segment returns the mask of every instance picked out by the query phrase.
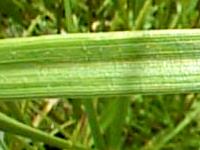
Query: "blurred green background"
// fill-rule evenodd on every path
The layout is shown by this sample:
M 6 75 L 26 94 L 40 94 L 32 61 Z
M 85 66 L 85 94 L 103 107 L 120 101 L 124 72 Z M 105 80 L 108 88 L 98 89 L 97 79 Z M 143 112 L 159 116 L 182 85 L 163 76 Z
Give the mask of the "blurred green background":
M 93 32 L 102 32 L 132 30 L 171 29 L 200 28 L 200 0 L 0 0 L 0 38 L 32 36 L 55 34 L 61 34 Z M 92 100 L 100 127 L 102 131 L 107 150 L 154 150 L 158 149 L 167 150 L 200 150 L 200 108 L 196 104 L 199 100 L 199 93 L 186 93 L 179 95 L 139 95 L 125 96 L 99 97 Z M 83 103 L 84 99 L 60 98 L 50 99 L 30 99 L 15 101 L 0 101 L 0 111 L 26 124 L 81 145 L 87 149 L 95 149 L 95 146 L 88 123 L 87 116 Z M 7 133 L 0 132 L 0 150 L 56 150 L 57 148 L 19 136 Z

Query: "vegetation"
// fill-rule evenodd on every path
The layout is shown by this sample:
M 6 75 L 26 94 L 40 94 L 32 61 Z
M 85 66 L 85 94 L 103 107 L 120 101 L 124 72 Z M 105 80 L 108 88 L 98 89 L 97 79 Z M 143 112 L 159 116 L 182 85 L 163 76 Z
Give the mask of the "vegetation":
M 5 39 L 0 39 L 0 150 L 45 150 L 58 149 L 87 150 L 91 149 L 108 150 L 128 150 L 132 149 L 145 150 L 184 150 L 200 148 L 200 127 L 199 116 L 200 112 L 199 77 L 199 68 L 200 30 L 191 29 L 200 27 L 200 0 L 189 0 L 134 0 L 130 1 L 126 0 L 40 0 L 6 0 L 0 2 L 0 37 Z M 160 29 L 184 29 L 188 30 L 157 30 Z M 152 30 L 156 31 L 134 31 L 137 30 Z M 108 33 L 91 33 L 104 31 Z

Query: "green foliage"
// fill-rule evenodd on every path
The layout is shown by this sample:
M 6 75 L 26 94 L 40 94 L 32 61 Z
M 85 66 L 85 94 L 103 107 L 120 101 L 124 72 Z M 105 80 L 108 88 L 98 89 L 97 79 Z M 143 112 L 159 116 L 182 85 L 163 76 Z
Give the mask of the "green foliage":
M 162 89 L 163 82 L 168 82 L 170 77 L 175 83 L 179 83 L 179 87 L 171 86 L 163 93 L 180 93 L 180 91 L 194 91 L 198 92 L 199 86 L 193 87 L 199 83 L 198 71 L 188 67 L 188 62 L 182 63 L 178 59 L 190 59 L 189 66 L 198 68 L 199 52 L 199 34 L 192 30 L 180 31 L 178 35 L 165 30 L 166 38 L 160 37 L 161 32 L 156 30 L 153 35 L 159 35 L 154 38 L 147 37 L 142 34 L 138 38 L 138 33 L 128 38 L 125 32 L 114 36 L 110 33 L 106 34 L 99 39 L 99 35 L 89 34 L 84 37 L 80 34 L 74 35 L 69 34 L 70 40 L 57 35 L 27 39 L 1 40 L 0 45 L 0 97 L 5 96 L 10 99 L 5 101 L 1 99 L 0 104 L 0 150 L 35 150 L 56 149 L 56 147 L 72 149 L 86 149 L 127 150 L 134 149 L 153 150 L 157 149 L 170 150 L 178 150 L 199 149 L 200 145 L 199 101 L 199 94 L 190 93 L 177 95 L 157 95 Z M 0 38 L 57 34 L 55 33 L 67 34 L 73 32 L 90 32 L 134 30 L 200 28 L 200 0 L 194 0 L 80 0 L 1 0 L 0 5 Z M 153 90 L 155 95 L 134 95 L 105 97 L 105 93 L 109 91 L 109 87 L 103 92 L 99 91 L 98 97 L 86 97 L 72 98 L 76 95 L 69 90 L 77 91 L 68 86 L 68 92 L 53 89 L 49 93 L 50 86 L 46 85 L 47 92 L 41 96 L 28 90 L 25 83 L 29 82 L 32 87 L 44 85 L 43 81 L 53 82 L 56 78 L 56 69 L 48 74 L 44 80 L 38 80 L 30 70 L 38 70 L 43 67 L 52 71 L 52 66 L 57 61 L 63 62 L 64 66 L 56 64 L 56 68 L 60 68 L 59 77 L 63 76 L 64 68 L 74 68 L 71 64 L 66 65 L 64 60 L 68 59 L 68 63 L 80 63 L 86 60 L 91 70 L 97 69 L 93 62 L 102 60 L 100 67 L 112 67 L 116 59 L 123 68 L 123 61 L 138 59 L 147 69 L 149 65 L 148 61 L 150 58 L 157 61 L 155 65 L 160 76 L 153 78 L 152 70 L 146 73 L 151 74 L 150 78 L 137 78 L 144 82 L 160 83 L 159 88 Z M 84 78 L 81 68 L 78 64 L 79 74 L 75 70 L 73 75 L 79 80 L 68 80 L 68 82 L 82 87 L 83 91 L 88 87 L 84 85 L 98 83 L 106 87 L 107 81 L 114 82 L 110 79 L 100 83 L 95 77 L 92 81 Z M 172 60 L 167 69 L 158 60 Z M 65 47 L 76 46 L 76 51 L 61 49 Z M 131 71 L 137 74 L 137 66 L 133 65 Z M 131 48 L 127 49 L 122 44 L 133 44 Z M 133 50 L 135 55 L 126 55 L 129 51 Z M 191 80 L 188 84 L 184 84 L 188 76 Z M 56 85 L 67 85 L 65 80 Z M 60 92 L 54 99 L 48 97 Z M 99 87 L 93 88 L 89 91 L 98 91 Z M 97 50 L 93 51 L 90 47 L 97 46 Z M 141 90 L 135 93 L 148 93 Z M 174 73 L 182 76 L 170 76 Z M 118 51 L 114 53 L 119 47 L 123 52 Z M 127 73 L 127 67 L 122 73 Z M 129 89 L 133 91 L 135 85 Z M 191 35 L 190 31 L 197 36 Z M 145 85 L 143 89 L 149 88 Z M 113 70 L 112 74 L 117 75 Z M 20 89 L 24 88 L 21 94 Z

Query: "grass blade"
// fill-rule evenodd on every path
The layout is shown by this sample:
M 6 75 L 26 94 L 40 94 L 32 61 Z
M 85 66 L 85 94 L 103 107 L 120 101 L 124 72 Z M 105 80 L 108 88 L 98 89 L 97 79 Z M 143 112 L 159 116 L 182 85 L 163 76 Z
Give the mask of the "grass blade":
M 72 145 L 72 143 L 68 141 L 52 136 L 44 132 L 19 122 L 9 117 L 2 113 L 0 113 L 0 128 L 1 130 L 9 132 L 15 134 L 21 135 L 32 139 L 38 141 L 46 143 L 51 145 L 54 146 L 61 148 L 76 149 L 82 149 L 84 148 L 77 147 Z
M 135 22 L 135 26 L 134 29 L 137 30 L 142 28 L 142 26 L 144 23 L 145 18 L 150 10 L 150 8 L 152 5 L 152 0 L 146 0 L 141 10 L 140 11 L 139 15 L 137 17 Z
M 200 90 L 200 37 L 200 30 L 163 30 L 159 31 L 146 31 L 124 32 L 81 34 L 71 34 L 64 36 L 46 36 L 27 38 L 21 38 L 0 40 L 0 99 L 34 97 L 45 97 L 68 96 L 72 97 L 81 96 L 88 96 L 126 94 L 142 93 L 146 94 L 159 93 L 172 93 L 195 92 Z
M 65 16 L 66 20 L 65 18 L 65 23 L 67 27 L 67 31 L 70 32 L 74 32 L 75 31 L 74 24 L 72 17 L 73 13 L 72 15 L 72 1 L 70 0 L 65 0 L 63 1 L 64 3 Z
M 114 114 L 115 113 L 112 119 L 112 121 L 108 129 L 108 130 L 105 131 L 109 133 L 109 134 L 107 142 L 110 150 L 120 150 L 122 149 L 122 145 L 124 141 L 123 136 L 123 128 L 125 124 L 127 113 L 128 107 L 130 103 L 129 102 L 129 98 L 127 97 L 121 97 L 117 99 L 113 102 L 114 107 L 112 111 L 111 109 L 110 112 L 114 111 Z M 109 114 L 108 115 L 109 117 Z
M 98 123 L 97 118 L 95 114 L 96 113 L 93 107 L 92 100 L 90 99 L 86 99 L 82 102 L 84 102 L 84 104 L 88 117 L 88 119 L 90 126 L 93 138 L 94 138 L 94 143 L 96 144 L 96 148 L 99 150 L 105 150 L 105 143 L 102 135 L 101 134 L 100 128 Z

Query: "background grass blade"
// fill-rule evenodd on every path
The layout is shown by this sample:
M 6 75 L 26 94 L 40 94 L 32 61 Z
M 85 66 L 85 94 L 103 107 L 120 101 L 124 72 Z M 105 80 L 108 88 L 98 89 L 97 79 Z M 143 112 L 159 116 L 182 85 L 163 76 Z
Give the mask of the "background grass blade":
M 58 138 L 50 135 L 37 129 L 35 129 L 29 126 L 19 122 L 7 116 L 2 113 L 0 113 L 0 128 L 1 130 L 9 132 L 15 134 L 21 135 L 32 139 L 33 140 L 34 140 L 46 143 L 50 145 L 62 148 L 75 149 L 84 149 L 77 146 L 77 147 L 72 145 L 72 143 L 63 139 Z
M 130 98 L 128 97 L 120 97 L 120 98 L 113 100 L 113 107 L 108 113 L 112 113 L 112 117 L 112 118 L 109 118 L 113 121 L 109 124 L 109 128 L 108 128 L 104 131 L 110 133 L 107 135 L 109 135 L 106 139 L 107 142 L 109 146 L 108 150 L 121 150 L 122 148 L 123 143 L 125 140 L 123 134 L 123 127 L 124 127 L 127 115 L 129 103 Z M 106 114 L 109 116 L 107 117 L 111 117 L 109 114 Z
M 71 8 L 72 4 L 72 1 L 70 0 L 64 0 L 64 5 L 65 15 L 65 19 L 66 17 L 65 23 L 67 27 L 67 31 L 69 32 L 73 32 L 74 30 L 74 25 L 73 27 L 74 24 L 72 18 L 72 6 Z
M 88 120 L 91 130 L 91 131 L 94 141 L 95 145 L 98 150 L 106 150 L 105 143 L 100 129 L 99 124 L 97 120 L 96 113 L 93 107 L 93 101 L 90 99 L 87 99 L 83 100 L 83 102 L 88 116 Z
M 141 10 L 140 11 L 139 15 L 138 15 L 136 20 L 135 21 L 135 25 L 134 29 L 136 30 L 141 29 L 143 24 L 144 24 L 144 21 L 146 17 L 150 11 L 150 7 L 152 6 L 152 0 L 146 0 Z

